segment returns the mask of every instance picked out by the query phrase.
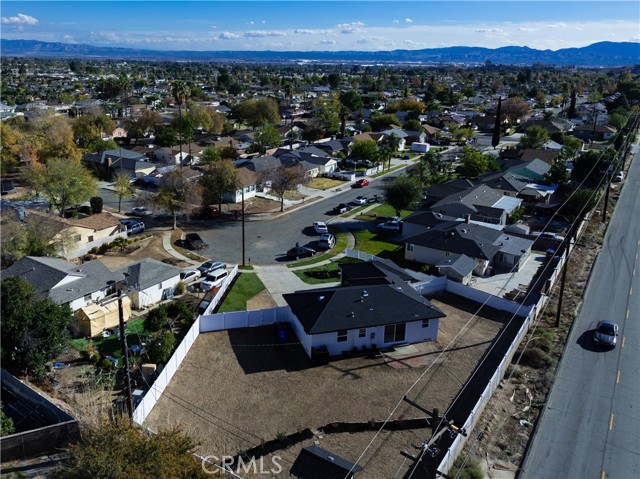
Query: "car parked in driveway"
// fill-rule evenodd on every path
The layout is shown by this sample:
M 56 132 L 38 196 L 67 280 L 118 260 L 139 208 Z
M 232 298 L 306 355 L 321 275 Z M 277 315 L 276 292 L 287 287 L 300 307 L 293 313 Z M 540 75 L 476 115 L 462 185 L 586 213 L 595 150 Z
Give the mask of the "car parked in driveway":
M 316 254 L 316 252 L 314 249 L 304 246 L 296 246 L 287 251 L 287 257 L 294 259 L 299 259 L 305 257 L 310 257 Z
M 189 233 L 185 235 L 184 243 L 183 243 L 186 248 L 190 250 L 198 250 L 203 249 L 208 247 L 208 244 L 201 238 L 199 234 L 195 233 Z
M 358 179 L 355 183 L 351 185 L 353 189 L 354 188 L 361 188 L 365 186 L 369 185 L 369 180 L 365 178 Z
M 401 230 L 402 226 L 402 221 L 393 220 L 383 223 L 379 223 L 377 226 L 378 229 L 382 231 L 393 232 L 398 232 Z
M 606 320 L 601 321 L 599 321 L 594 332 L 593 340 L 595 345 L 607 347 L 611 348 L 615 348 L 617 341 L 617 337 L 619 334 L 619 326 L 614 322 Z
M 328 233 L 328 228 L 325 222 L 319 221 L 313 222 L 313 226 L 315 233 L 320 234 Z
M 348 205 L 344 203 L 340 203 L 340 204 L 333 208 L 333 213 L 336 214 L 341 214 L 351 210 L 351 206 Z
M 367 204 L 369 200 L 368 199 L 366 196 L 358 196 L 351 202 L 356 205 L 362 205 Z
M 204 280 L 200 282 L 200 287 L 201 291 L 209 291 L 221 285 L 228 276 L 229 272 L 224 269 L 217 269 L 208 273 Z
M 120 223 L 126 226 L 127 234 L 129 236 L 135 234 L 140 233 L 145 231 L 145 224 L 141 220 L 131 219 L 120 219 Z
M 201 274 L 203 276 L 214 270 L 219 269 L 226 269 L 226 264 L 221 261 L 211 260 L 207 260 L 198 267 L 197 269 Z
M 199 279 L 202 275 L 201 271 L 197 269 L 190 269 L 192 270 L 187 270 L 180 273 L 180 281 L 184 283 L 190 283 L 195 281 Z

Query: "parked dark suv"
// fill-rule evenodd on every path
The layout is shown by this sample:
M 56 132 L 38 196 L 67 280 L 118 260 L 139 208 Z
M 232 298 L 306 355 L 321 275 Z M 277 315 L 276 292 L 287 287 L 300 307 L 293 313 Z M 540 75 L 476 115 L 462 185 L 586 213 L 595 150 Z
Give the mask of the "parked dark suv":
M 203 249 L 208 247 L 208 244 L 201 238 L 199 234 L 195 233 L 188 233 L 185 237 L 184 243 L 183 243 L 186 248 L 192 250 L 198 250 Z
M 133 234 L 140 233 L 145 231 L 145 225 L 142 221 L 134 219 L 120 219 L 120 223 L 126 226 L 128 236 Z

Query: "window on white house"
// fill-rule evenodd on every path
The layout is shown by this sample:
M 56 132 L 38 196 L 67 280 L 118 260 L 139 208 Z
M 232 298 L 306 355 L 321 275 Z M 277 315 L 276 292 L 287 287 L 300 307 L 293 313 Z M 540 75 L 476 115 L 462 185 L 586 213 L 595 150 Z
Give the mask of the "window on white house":
M 348 330 L 341 330 L 337 332 L 337 342 L 346 342 L 347 340 L 348 334 Z
M 359 331 L 358 337 L 361 338 L 367 337 L 366 336 L 366 328 L 360 328 Z
M 80 242 L 81 240 L 81 235 L 79 234 L 74 236 L 74 241 L 76 242 Z
M 407 243 L 407 251 L 412 252 L 414 251 L 414 245 L 410 243 Z
M 426 320 L 422 320 L 422 328 L 428 328 L 429 326 L 429 321 L 427 318 Z

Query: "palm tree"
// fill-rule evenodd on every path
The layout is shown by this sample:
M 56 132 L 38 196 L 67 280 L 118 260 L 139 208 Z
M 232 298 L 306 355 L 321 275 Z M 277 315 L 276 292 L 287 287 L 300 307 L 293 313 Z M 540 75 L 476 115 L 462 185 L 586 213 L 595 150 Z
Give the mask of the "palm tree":
M 174 98 L 179 108 L 179 127 L 180 133 L 179 137 L 180 159 L 180 165 L 182 165 L 183 158 L 182 151 L 183 134 L 182 127 L 182 117 L 181 110 L 182 106 L 188 99 L 190 97 L 191 91 L 188 85 L 184 81 L 180 80 L 174 80 L 170 85 L 170 92 Z

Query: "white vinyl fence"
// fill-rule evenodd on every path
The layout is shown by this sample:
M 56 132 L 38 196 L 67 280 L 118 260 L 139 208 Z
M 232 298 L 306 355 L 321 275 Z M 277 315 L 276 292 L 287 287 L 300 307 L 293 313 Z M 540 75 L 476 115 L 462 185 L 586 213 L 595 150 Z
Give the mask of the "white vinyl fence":
M 289 306 L 282 306 L 268 309 L 222 313 L 210 315 L 204 315 L 200 317 L 200 333 L 258 326 L 268 325 L 283 322 L 289 322 L 290 310 Z

